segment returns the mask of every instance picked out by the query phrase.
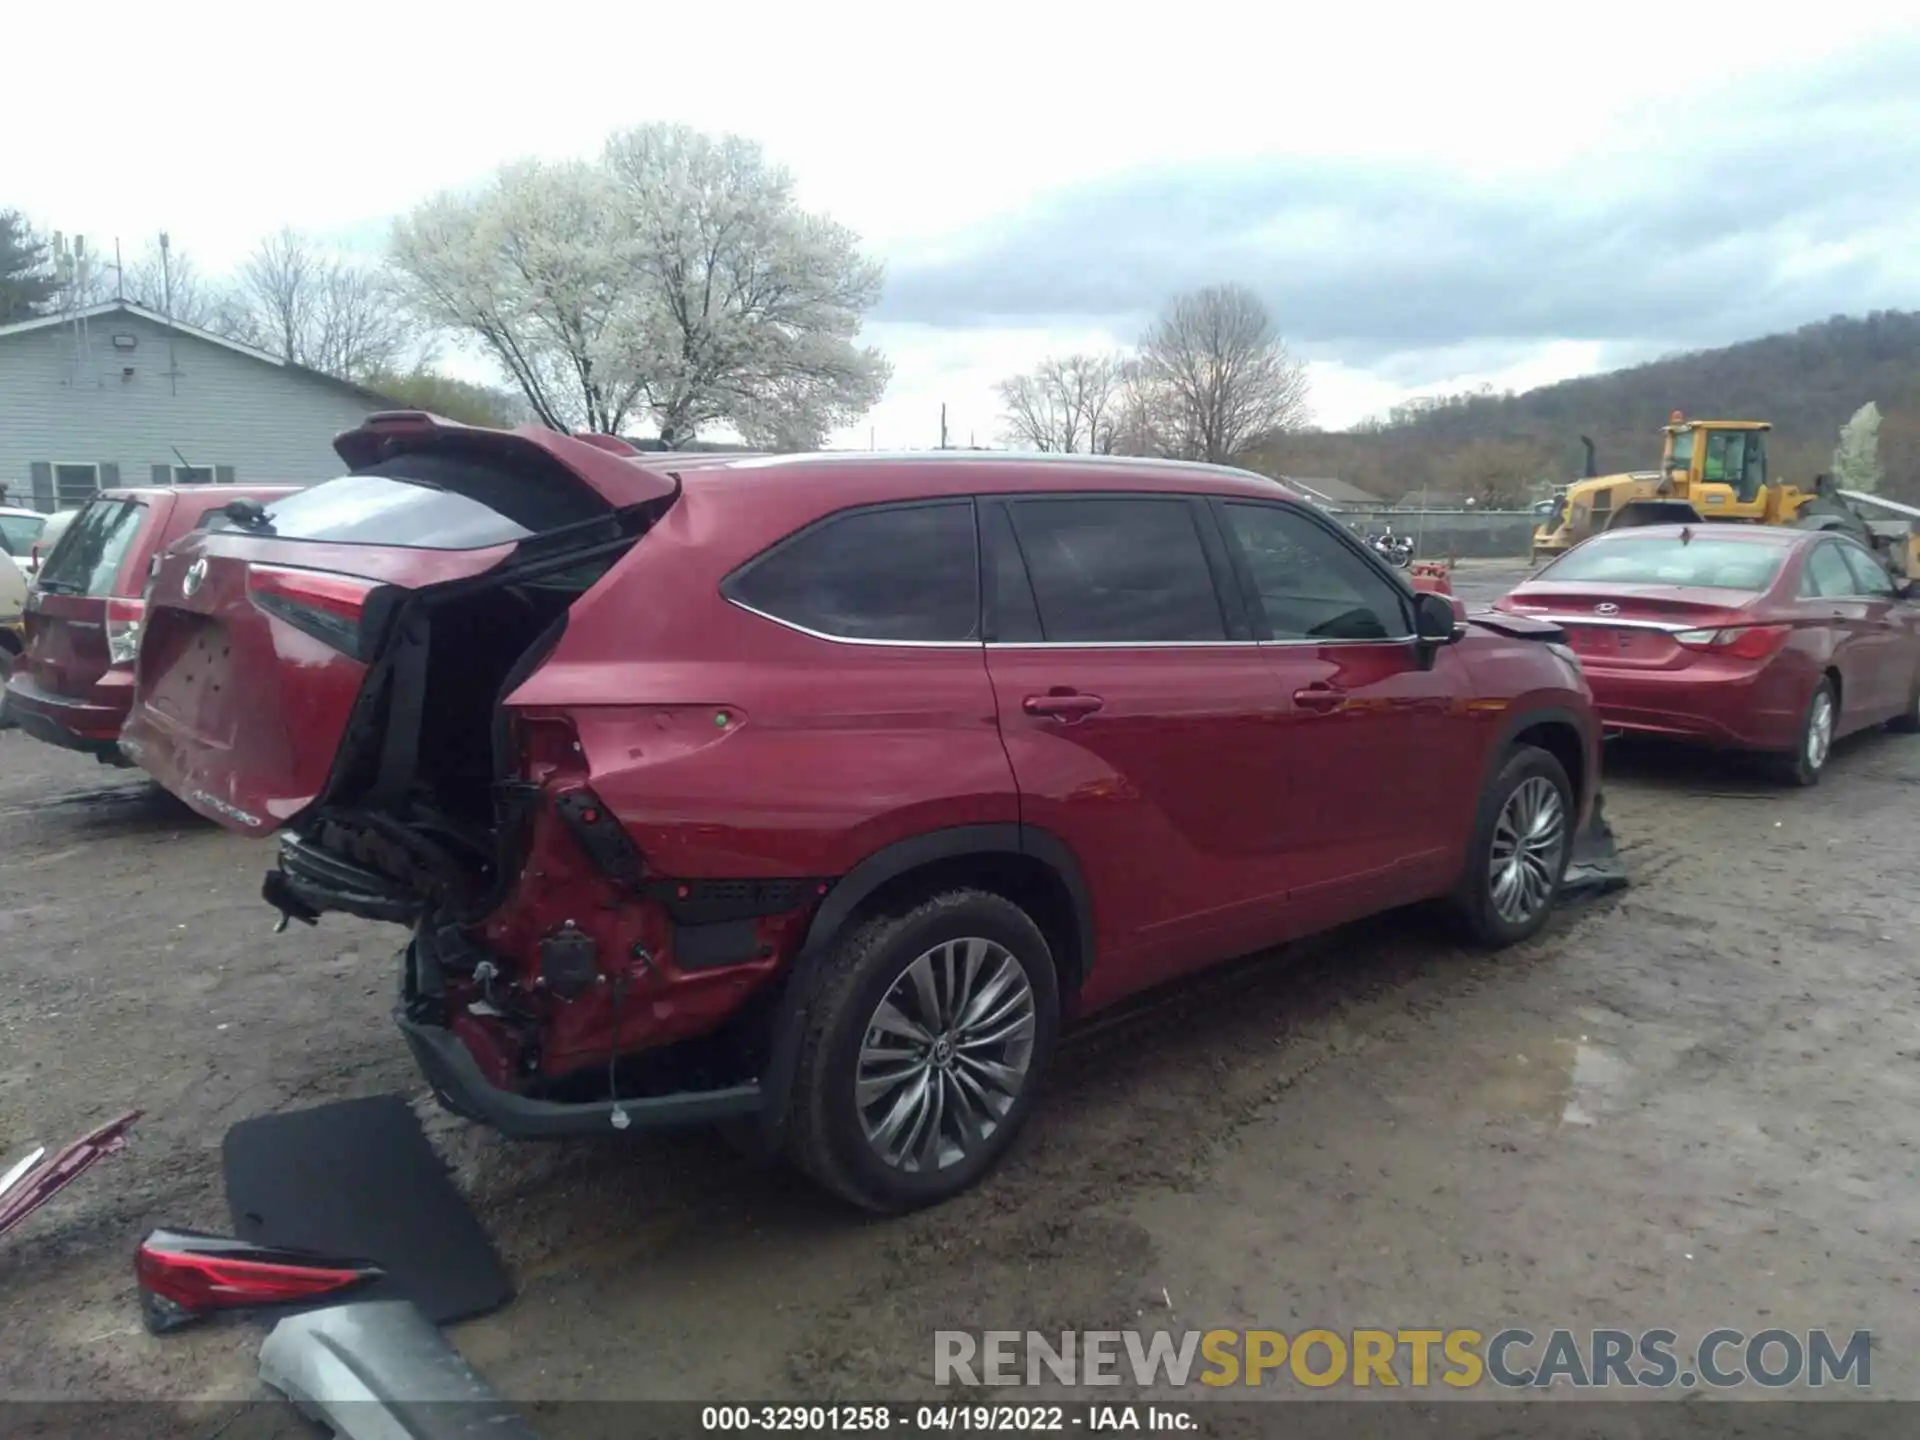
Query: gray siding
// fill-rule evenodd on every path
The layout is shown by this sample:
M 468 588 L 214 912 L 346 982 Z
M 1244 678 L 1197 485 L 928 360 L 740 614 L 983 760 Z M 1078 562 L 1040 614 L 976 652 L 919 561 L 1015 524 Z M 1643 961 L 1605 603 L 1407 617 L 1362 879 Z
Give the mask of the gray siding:
M 103 486 L 114 466 L 121 484 L 150 484 L 156 467 L 178 465 L 175 450 L 195 466 L 220 467 L 220 478 L 255 483 L 318 481 L 340 473 L 342 465 L 330 446 L 335 435 L 358 424 L 380 406 L 346 388 L 306 372 L 283 368 L 190 336 L 174 335 L 171 376 L 166 328 L 134 315 L 101 316 L 87 323 L 87 344 L 80 346 L 70 325 L 0 338 L 0 482 L 9 486 L 9 504 L 46 506 L 34 494 L 35 465 L 89 463 L 101 465 Z M 133 349 L 115 348 L 114 336 L 133 336 Z

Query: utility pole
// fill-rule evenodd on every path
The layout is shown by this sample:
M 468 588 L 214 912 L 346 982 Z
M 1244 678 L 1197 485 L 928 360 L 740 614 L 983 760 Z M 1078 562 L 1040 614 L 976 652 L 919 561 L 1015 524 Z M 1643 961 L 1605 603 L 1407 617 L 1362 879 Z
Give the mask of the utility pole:
M 170 254 L 170 237 L 166 231 L 159 234 L 159 245 L 163 274 L 163 306 L 168 329 L 169 371 L 170 393 L 177 396 L 177 366 L 174 343 L 173 309 L 171 299 Z
M 947 405 L 943 402 L 941 406 L 940 419 L 940 432 L 939 449 L 946 451 L 948 444 Z

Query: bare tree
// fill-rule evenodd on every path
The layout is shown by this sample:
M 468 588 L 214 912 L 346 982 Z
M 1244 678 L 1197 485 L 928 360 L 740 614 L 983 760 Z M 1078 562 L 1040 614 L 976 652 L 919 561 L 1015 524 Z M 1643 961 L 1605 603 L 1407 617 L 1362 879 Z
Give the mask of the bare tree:
M 237 278 L 238 303 L 230 321 L 234 335 L 297 364 L 352 381 L 399 368 L 403 357 L 417 348 L 418 328 L 387 278 L 374 270 L 327 253 L 290 227 L 264 239 L 240 268 Z
M 1303 428 L 1310 418 L 1306 370 L 1284 346 L 1262 301 L 1244 286 L 1213 286 L 1174 299 L 1142 341 L 1128 392 L 1128 430 L 1145 438 L 1152 452 L 1225 464 L 1266 438 Z
M 1120 362 L 1111 356 L 1083 354 L 1044 360 L 1033 372 L 1008 379 L 998 386 L 1004 409 L 1005 434 L 1010 443 L 1035 451 L 1111 453 L 1114 447 L 1115 402 L 1120 386 Z
M 861 318 L 877 299 L 881 275 L 844 227 L 799 209 L 791 179 L 748 140 L 704 136 L 683 126 L 648 125 L 612 136 L 599 163 L 509 165 L 480 195 L 436 197 L 396 226 L 392 257 L 412 300 L 432 322 L 478 337 L 549 426 L 618 432 L 639 416 L 650 417 L 667 446 L 684 445 L 709 424 L 729 424 L 754 444 L 810 446 L 870 408 L 884 389 L 890 369 L 876 351 L 856 345 Z

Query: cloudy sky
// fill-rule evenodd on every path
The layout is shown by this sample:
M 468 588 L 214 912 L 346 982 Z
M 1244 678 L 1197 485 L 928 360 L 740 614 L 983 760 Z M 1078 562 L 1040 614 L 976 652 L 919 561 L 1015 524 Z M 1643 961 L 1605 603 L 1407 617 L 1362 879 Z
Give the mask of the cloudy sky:
M 1574 8 L 1494 3 L 1277 6 L 976 0 L 965 8 L 737 0 L 723 12 L 572 0 L 456 12 L 410 0 L 339 0 L 311 14 L 202 0 L 95 0 L 58 59 L 8 70 L 9 124 L 0 197 L 41 224 L 135 251 L 162 227 L 210 271 L 232 263 L 282 223 L 375 245 L 391 217 L 434 190 L 474 181 L 508 158 L 591 154 L 610 129 L 659 118 L 752 135 L 795 173 L 806 202 L 853 226 L 888 266 L 888 291 L 867 333 L 895 362 L 895 383 L 869 424 L 881 447 L 934 444 L 944 401 L 955 442 L 998 438 L 993 382 L 1054 352 L 1127 343 L 1175 291 L 1224 279 L 1254 286 L 1312 369 L 1319 421 L 1341 427 L 1411 394 L 1483 383 L 1517 387 L 1870 308 L 1920 308 L 1920 0 L 1834 0 L 1768 10 L 1684 0 Z

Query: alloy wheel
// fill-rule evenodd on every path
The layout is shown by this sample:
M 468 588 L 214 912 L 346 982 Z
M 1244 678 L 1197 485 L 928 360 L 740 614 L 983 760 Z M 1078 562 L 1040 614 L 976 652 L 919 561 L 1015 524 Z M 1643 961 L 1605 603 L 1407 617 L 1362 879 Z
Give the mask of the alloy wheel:
M 1829 756 L 1833 739 L 1834 717 L 1833 699 L 1830 693 L 1823 689 L 1815 695 L 1808 723 L 1805 747 L 1805 757 L 1809 769 L 1816 772 L 1823 768 Z
M 1547 778 L 1534 774 L 1517 786 L 1504 804 L 1494 828 L 1489 869 L 1492 902 L 1501 918 L 1510 924 L 1523 925 L 1534 918 L 1550 901 L 1557 886 L 1562 852 L 1566 842 L 1566 809 L 1559 789 Z
M 946 941 L 922 953 L 903 970 L 867 1022 L 856 1069 L 856 1104 L 865 1136 L 879 1158 L 892 1169 L 925 1174 L 947 1168 L 978 1152 L 1003 1124 L 1029 1078 L 1036 1033 L 1036 999 L 1025 969 L 1006 947 L 989 939 L 970 937 Z

